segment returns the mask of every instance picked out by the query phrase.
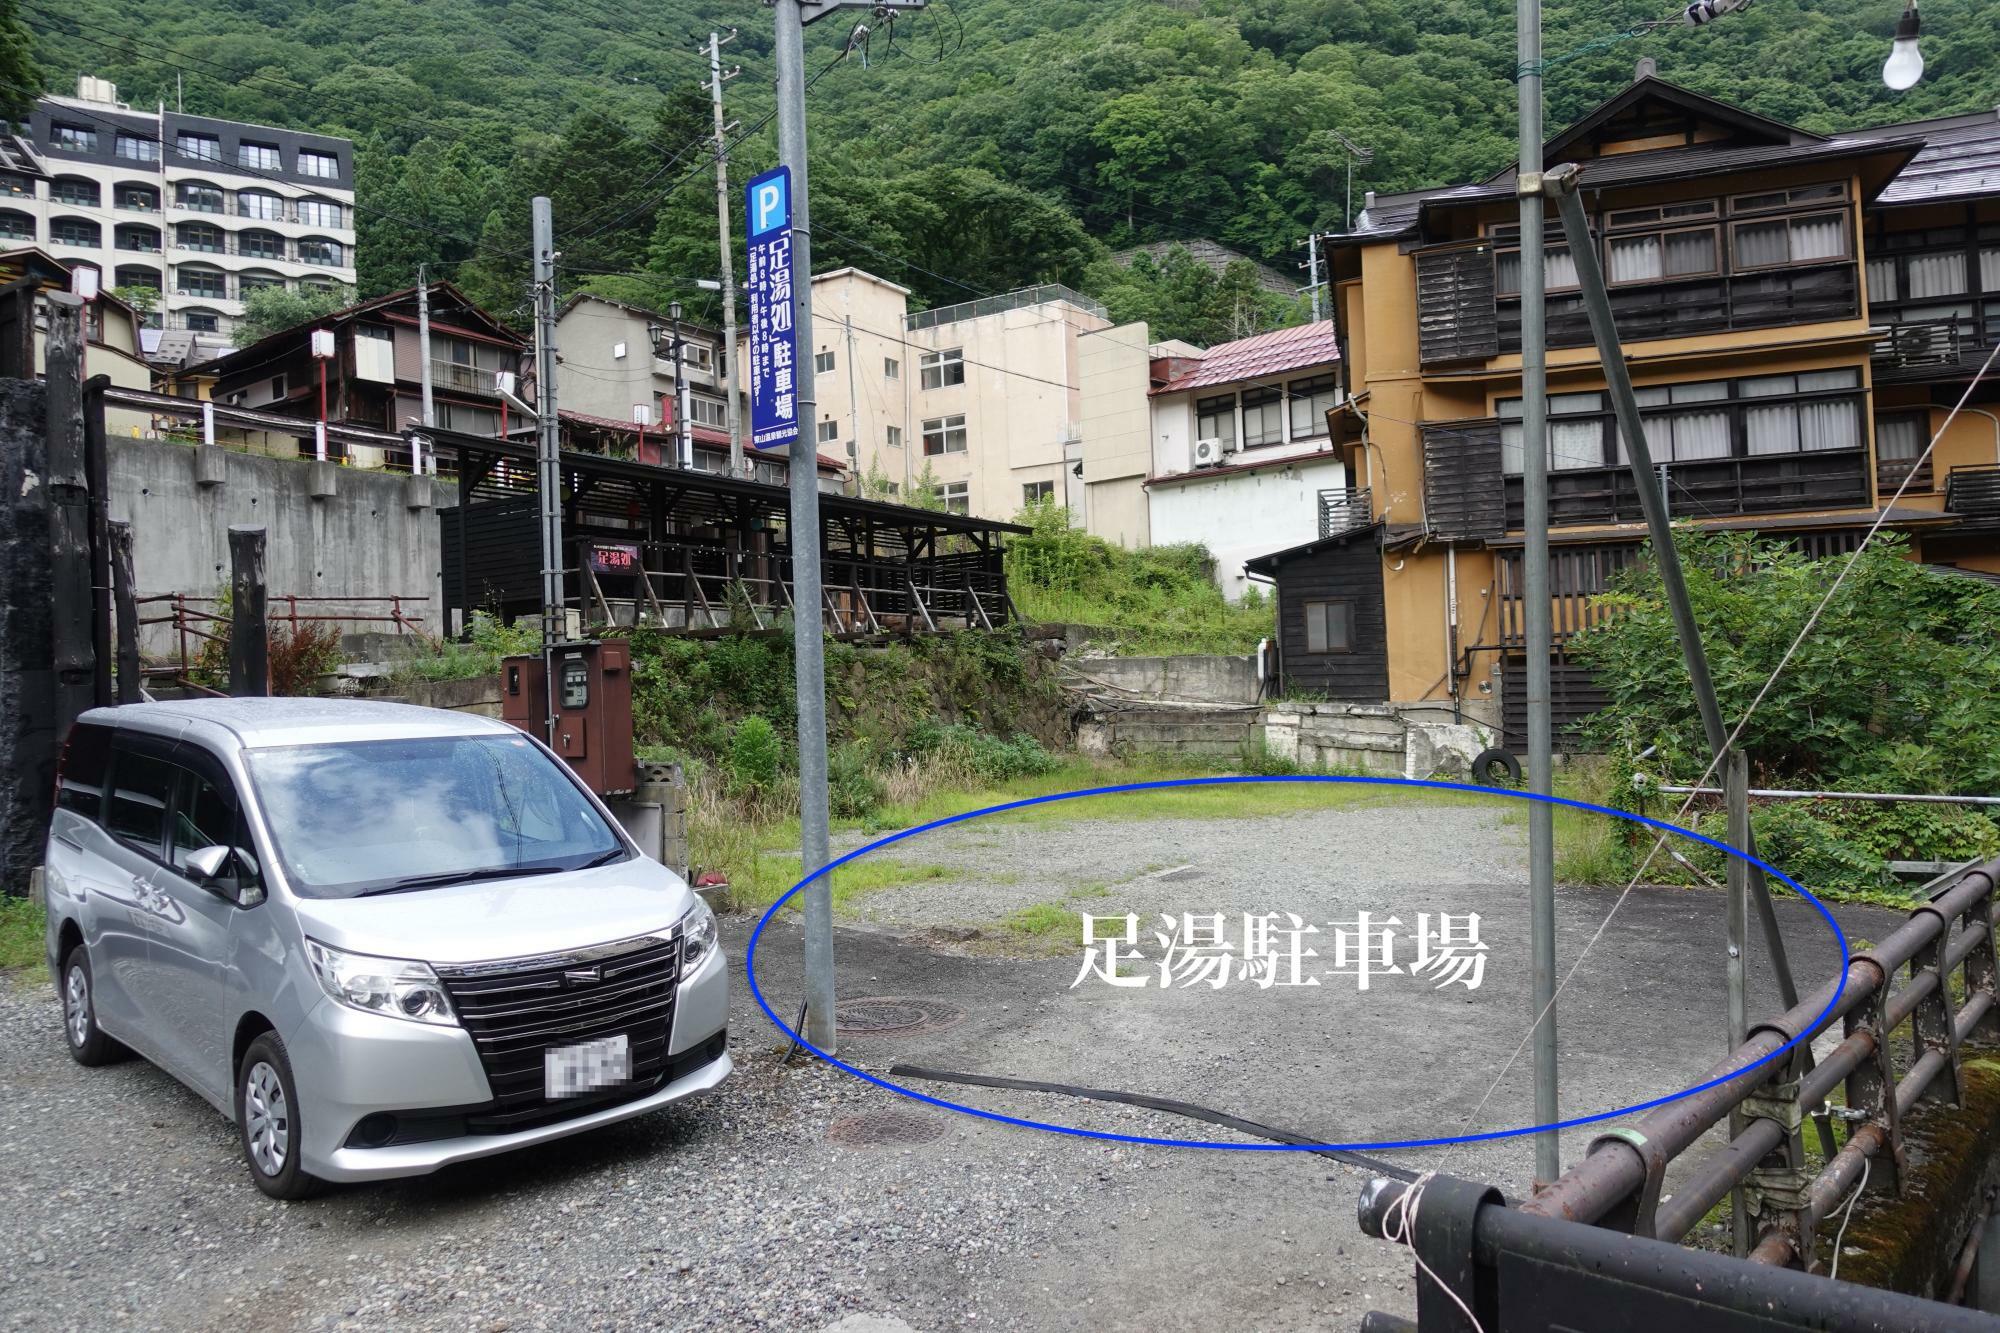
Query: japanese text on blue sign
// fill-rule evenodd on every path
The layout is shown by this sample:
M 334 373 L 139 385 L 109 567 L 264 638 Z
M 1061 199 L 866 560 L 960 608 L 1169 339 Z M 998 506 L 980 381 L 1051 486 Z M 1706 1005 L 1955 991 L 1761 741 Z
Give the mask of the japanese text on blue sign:
M 746 186 L 747 278 L 752 445 L 760 450 L 788 445 L 798 438 L 796 338 L 792 273 L 790 170 L 782 166 L 752 178 Z

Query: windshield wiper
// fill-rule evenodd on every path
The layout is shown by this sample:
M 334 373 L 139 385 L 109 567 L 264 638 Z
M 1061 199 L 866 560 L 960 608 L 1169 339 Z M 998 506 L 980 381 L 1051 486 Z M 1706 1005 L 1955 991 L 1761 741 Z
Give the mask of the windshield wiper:
M 627 853 L 624 847 L 614 847 L 608 851 L 590 859 L 575 868 L 579 870 L 595 868 L 626 858 Z
M 356 896 L 367 896 L 492 879 L 520 877 L 564 872 L 566 868 L 561 866 L 491 866 L 460 871 L 409 877 L 367 890 Z

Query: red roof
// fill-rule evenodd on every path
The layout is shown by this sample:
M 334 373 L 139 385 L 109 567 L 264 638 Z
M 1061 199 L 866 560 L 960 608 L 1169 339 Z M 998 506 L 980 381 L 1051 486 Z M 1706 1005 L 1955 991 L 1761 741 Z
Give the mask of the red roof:
M 1217 345 L 1206 352 L 1195 369 L 1150 391 L 1155 395 L 1234 383 L 1335 363 L 1339 356 L 1334 323 L 1328 319 Z
M 640 428 L 633 422 L 598 416 L 568 409 L 558 409 L 558 419 L 603 430 L 620 432 L 637 437 Z M 731 440 L 727 432 L 713 427 L 697 424 L 692 428 L 695 442 L 727 449 Z M 845 461 L 817 452 L 818 466 L 838 471 L 846 469 Z M 663 428 L 656 425 L 647 428 L 649 433 L 657 437 L 662 434 Z M 671 431 L 670 426 L 663 429 Z

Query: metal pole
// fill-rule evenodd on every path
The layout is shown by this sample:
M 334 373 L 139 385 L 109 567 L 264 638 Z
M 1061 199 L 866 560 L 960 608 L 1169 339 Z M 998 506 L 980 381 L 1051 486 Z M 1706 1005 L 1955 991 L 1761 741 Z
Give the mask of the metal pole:
M 671 348 L 674 371 L 674 428 L 675 466 L 686 468 L 691 465 L 691 450 L 689 424 L 685 417 L 686 403 L 684 389 L 686 381 L 685 362 L 685 344 L 681 327 L 680 306 L 677 301 L 671 308 L 670 321 L 672 342 Z
M 806 875 L 822 869 L 829 859 L 829 836 L 819 508 L 814 375 L 803 365 L 797 381 L 797 420 L 802 426 L 791 446 L 789 538 L 793 563 L 795 665 L 800 763 L 801 859 Z M 802 11 L 801 0 L 777 0 L 774 7 L 780 159 L 790 169 L 792 196 L 792 284 L 795 328 L 810 351 L 812 345 L 810 234 Z M 824 875 L 805 890 L 806 1038 L 821 1050 L 836 1050 L 835 989 L 830 882 Z
M 845 358 L 847 362 L 850 400 L 850 430 L 848 448 L 849 455 L 853 460 L 852 494 L 861 495 L 861 465 L 859 453 L 860 440 L 859 433 L 858 372 L 853 328 L 851 317 L 843 316 L 845 332 Z
M 555 306 L 555 259 L 551 200 L 539 195 L 532 202 L 533 269 L 536 328 L 538 498 L 540 506 L 543 616 L 542 621 L 545 699 L 545 739 L 554 744 L 555 726 L 554 650 L 564 637 L 564 579 L 562 555 L 562 510 L 556 389 Z
M 733 28 L 728 39 L 712 31 L 709 39 L 710 83 L 716 153 L 717 214 L 725 343 L 723 353 L 727 370 L 726 418 L 730 434 L 730 475 L 747 476 L 739 408 L 740 380 L 738 362 L 736 303 L 731 245 L 727 145 L 721 85 L 736 72 L 725 75 L 720 62 L 720 46 L 735 36 Z
M 1727 869 L 1727 956 L 1726 960 L 1728 1044 L 1725 1051 L 1735 1051 L 1748 1039 L 1746 954 L 1749 865 L 1740 857 L 1730 857 Z M 1728 843 L 1735 848 L 1748 847 L 1750 836 L 1747 757 L 1740 751 L 1732 751 L 1727 757 L 1725 773 Z M 1739 1184 L 1731 1190 L 1733 1252 L 1739 1259 L 1748 1256 L 1754 1233 L 1744 1192 Z M 1732 1141 L 1747 1125 L 1739 1107 L 1730 1112 L 1729 1131 Z
M 428 429 L 436 426 L 433 396 L 432 367 L 432 350 L 430 332 L 428 285 L 425 265 L 420 264 L 418 271 L 418 320 L 422 424 Z
M 1520 234 L 1523 415 L 1525 702 L 1529 791 L 1542 797 L 1552 793 L 1551 612 L 1548 579 L 1548 479 L 1543 200 L 1540 192 L 1542 163 L 1541 0 L 1519 0 L 1517 15 Z M 1532 1045 L 1535 1121 L 1543 1125 L 1559 1120 L 1557 1061 L 1553 808 L 1547 801 L 1531 801 L 1528 810 L 1531 923 L 1531 983 L 1535 1022 Z M 1559 1137 L 1553 1130 L 1535 1135 L 1535 1179 L 1549 1183 L 1561 1174 Z
M 1322 305 L 1320 289 L 1318 237 L 1316 231 L 1307 238 L 1306 244 L 1309 253 L 1308 266 L 1310 284 L 1309 288 L 1313 322 L 1318 323 L 1322 317 Z M 1351 156 L 1349 160 L 1350 176 L 1352 161 Z

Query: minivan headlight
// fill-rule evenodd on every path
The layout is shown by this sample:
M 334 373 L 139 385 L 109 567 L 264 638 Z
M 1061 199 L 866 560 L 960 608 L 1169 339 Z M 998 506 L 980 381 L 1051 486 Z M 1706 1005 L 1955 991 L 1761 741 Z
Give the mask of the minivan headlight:
M 697 894 L 692 904 L 679 923 L 682 941 L 682 975 L 693 971 L 717 946 L 717 923 L 715 915 L 706 901 Z
M 324 991 L 336 1001 L 361 1011 L 439 1026 L 458 1026 L 458 1021 L 434 971 L 424 962 L 374 957 L 335 949 L 308 938 L 305 942 L 309 962 Z

